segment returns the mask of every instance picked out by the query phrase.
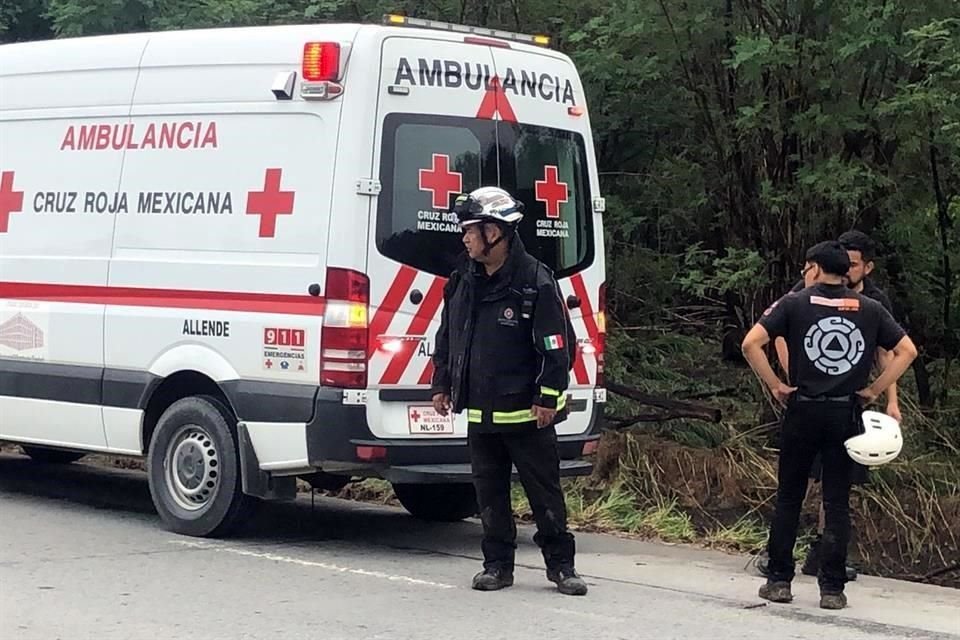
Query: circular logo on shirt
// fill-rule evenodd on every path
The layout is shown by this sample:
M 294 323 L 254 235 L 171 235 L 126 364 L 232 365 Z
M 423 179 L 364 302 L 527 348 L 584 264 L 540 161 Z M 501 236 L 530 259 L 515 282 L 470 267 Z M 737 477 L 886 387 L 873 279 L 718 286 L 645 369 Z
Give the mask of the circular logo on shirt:
M 822 319 L 810 327 L 804 339 L 804 348 L 807 356 L 817 369 L 831 376 L 844 375 L 860 362 L 865 350 L 865 341 L 861 331 L 853 322 L 845 318 L 835 316 Z
M 503 312 L 503 317 L 508 320 L 512 320 L 514 316 L 514 312 L 512 308 L 506 307 Z

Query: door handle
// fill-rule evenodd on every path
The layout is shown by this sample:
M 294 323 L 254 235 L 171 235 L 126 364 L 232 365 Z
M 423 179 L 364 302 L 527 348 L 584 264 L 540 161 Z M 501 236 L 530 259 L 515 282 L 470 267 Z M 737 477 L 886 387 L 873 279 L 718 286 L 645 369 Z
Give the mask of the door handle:
M 409 296 L 411 303 L 418 305 L 422 302 L 424 296 L 420 290 L 414 289 Z
M 571 295 L 567 297 L 566 303 L 569 309 L 573 309 L 581 307 L 581 302 L 580 298 L 575 295 Z

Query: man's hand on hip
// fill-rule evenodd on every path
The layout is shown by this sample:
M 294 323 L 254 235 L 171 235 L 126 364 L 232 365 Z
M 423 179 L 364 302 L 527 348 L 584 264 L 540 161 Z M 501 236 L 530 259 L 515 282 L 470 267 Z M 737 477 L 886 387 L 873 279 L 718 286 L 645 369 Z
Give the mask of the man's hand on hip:
M 778 403 L 786 407 L 790 397 L 797 389 L 797 387 L 790 386 L 782 382 L 778 382 L 778 384 L 771 388 L 771 392 Z
M 557 412 L 556 410 L 543 407 L 536 405 L 532 405 L 532 412 L 536 418 L 538 428 L 544 428 L 552 424 L 556 416 Z

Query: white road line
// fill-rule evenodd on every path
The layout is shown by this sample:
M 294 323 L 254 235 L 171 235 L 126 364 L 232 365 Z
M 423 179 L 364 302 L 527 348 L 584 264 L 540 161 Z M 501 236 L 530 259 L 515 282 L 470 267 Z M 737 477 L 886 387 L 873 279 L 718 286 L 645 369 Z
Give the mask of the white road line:
M 345 573 L 435 588 L 446 589 L 457 589 L 455 585 L 446 584 L 399 575 L 394 575 L 376 571 L 346 567 L 328 563 L 305 560 L 277 554 L 257 552 L 244 549 L 215 545 L 202 542 L 173 540 L 168 543 L 196 549 L 201 549 L 292 564 L 307 567 L 318 568 L 339 573 Z

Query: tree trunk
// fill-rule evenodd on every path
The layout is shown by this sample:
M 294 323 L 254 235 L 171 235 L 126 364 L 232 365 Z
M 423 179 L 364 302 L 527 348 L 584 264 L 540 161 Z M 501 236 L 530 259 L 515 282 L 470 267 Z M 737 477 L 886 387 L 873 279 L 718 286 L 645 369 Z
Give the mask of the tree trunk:
M 933 408 L 934 403 L 930 383 L 930 378 L 926 362 L 927 358 L 922 355 L 914 360 L 912 367 L 915 375 L 918 397 L 918 401 L 921 407 L 927 409 Z
M 935 143 L 932 116 L 929 134 L 931 176 L 936 199 L 938 218 L 938 233 L 940 241 L 942 276 L 942 314 L 944 337 L 944 354 L 945 360 L 943 382 L 940 397 L 941 402 L 946 402 L 948 394 L 951 359 L 956 351 L 955 345 L 956 333 L 951 315 L 951 310 L 954 292 L 954 281 L 950 258 L 950 241 L 949 234 L 951 223 L 949 214 L 950 198 L 946 196 L 940 176 L 939 151 Z

